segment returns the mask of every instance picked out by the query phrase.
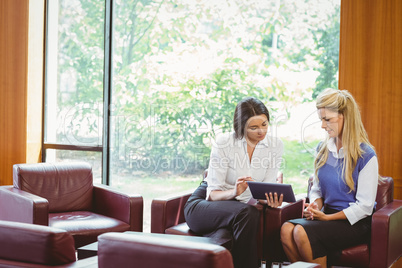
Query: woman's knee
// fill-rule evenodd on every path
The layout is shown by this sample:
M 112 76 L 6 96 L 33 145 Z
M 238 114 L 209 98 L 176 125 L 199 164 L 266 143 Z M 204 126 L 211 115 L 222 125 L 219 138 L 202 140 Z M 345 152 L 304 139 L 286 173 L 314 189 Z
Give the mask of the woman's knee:
M 240 209 L 239 209 L 234 218 L 234 221 L 237 222 L 247 222 L 250 224 L 257 224 L 259 221 L 260 217 L 260 213 L 258 209 L 254 206 L 250 205 L 245 205 Z
M 296 243 L 296 244 L 300 244 L 304 243 L 308 241 L 308 237 L 306 232 L 303 226 L 299 225 L 296 225 L 293 231 L 293 236 Z
M 290 243 L 293 239 L 293 231 L 295 227 L 295 225 L 289 222 L 286 222 L 281 226 L 280 235 L 282 243 Z
M 258 221 L 258 220 L 260 216 L 260 212 L 256 207 L 251 205 L 246 205 L 248 206 L 245 206 L 244 210 L 247 216 Z
M 260 214 L 260 212 L 256 207 L 252 205 L 248 205 L 247 208 L 248 214 L 253 217 L 257 218 Z

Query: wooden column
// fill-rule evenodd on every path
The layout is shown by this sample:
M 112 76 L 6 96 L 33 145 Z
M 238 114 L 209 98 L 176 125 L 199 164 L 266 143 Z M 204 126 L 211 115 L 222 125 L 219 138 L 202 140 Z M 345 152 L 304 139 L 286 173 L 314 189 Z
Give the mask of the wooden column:
M 0 122 L 0 185 L 12 184 L 12 165 L 17 163 L 36 162 L 40 159 L 42 99 L 43 56 L 44 8 L 44 0 L 0 0 L 0 7 Z
M 378 155 L 381 175 L 393 177 L 395 185 L 394 198 L 402 200 L 402 126 L 401 122 L 402 114 L 402 1 L 398 0 L 342 0 L 341 7 L 340 51 L 339 70 L 339 88 L 349 90 L 355 98 L 360 107 L 363 121 L 371 142 L 375 147 Z

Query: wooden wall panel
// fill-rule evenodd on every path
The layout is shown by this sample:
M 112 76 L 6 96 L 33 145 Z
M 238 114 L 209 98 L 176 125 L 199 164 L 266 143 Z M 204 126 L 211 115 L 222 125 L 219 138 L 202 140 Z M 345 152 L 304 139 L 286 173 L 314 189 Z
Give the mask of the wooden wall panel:
M 12 184 L 12 166 L 17 163 L 36 162 L 40 161 L 41 141 L 42 93 L 43 75 L 44 21 L 44 0 L 0 0 L 0 7 L 0 108 L 0 185 L 7 185 Z
M 394 197 L 402 200 L 402 140 L 399 135 L 402 131 L 402 125 L 400 121 L 402 117 L 402 18 L 402 1 L 396 0 L 341 0 L 341 27 L 339 73 L 339 88 L 349 90 L 356 99 L 361 109 L 363 121 L 371 142 L 375 146 L 379 160 L 381 175 L 394 177 L 395 185 Z
M 26 102 L 27 98 L 26 89 L 27 84 L 28 36 L 28 0 L 1 0 L 0 3 L 0 56 L 0 156 L 0 185 L 12 184 L 12 165 L 15 163 L 24 163 L 26 154 Z

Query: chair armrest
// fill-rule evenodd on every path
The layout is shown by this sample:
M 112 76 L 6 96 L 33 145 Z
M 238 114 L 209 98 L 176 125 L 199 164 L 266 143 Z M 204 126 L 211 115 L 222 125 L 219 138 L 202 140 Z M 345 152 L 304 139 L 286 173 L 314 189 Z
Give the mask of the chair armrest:
M 48 226 L 48 219 L 49 205 L 46 199 L 30 193 L 17 189 L 12 186 L 0 186 L 0 220 L 5 220 L 26 223 L 36 224 Z
M 130 225 L 130 231 L 137 231 L 141 232 L 143 229 L 143 200 L 142 196 L 138 195 L 132 195 L 124 193 L 117 191 L 106 185 L 94 185 L 93 190 L 93 196 L 94 212 L 103 215 L 113 218 L 118 219 Z
M 151 207 L 151 233 L 164 233 L 167 228 L 174 226 L 180 223 L 185 222 L 184 213 L 184 206 L 191 195 L 191 193 L 187 193 L 170 198 L 157 198 L 152 200 Z
M 265 230 L 269 229 L 273 231 L 279 230 L 284 222 L 291 219 L 300 218 L 303 216 L 303 208 L 304 200 L 300 199 L 295 202 L 286 204 L 280 207 L 276 208 L 267 207 L 265 211 Z
M 285 257 L 280 240 L 280 231 L 282 224 L 288 220 L 302 217 L 304 202 L 303 198 L 293 203 L 289 203 L 282 206 L 283 207 L 275 208 L 268 207 L 265 209 L 264 222 L 264 251 L 263 255 L 267 260 L 274 261 L 283 260 Z
M 402 233 L 400 229 L 402 225 L 402 200 L 395 200 L 374 213 L 372 217 L 371 237 L 370 256 L 370 267 L 390 267 L 402 254 Z
M 26 263 L 33 263 L 45 265 L 57 265 L 70 263 L 75 261 L 76 259 L 74 243 L 74 239 L 67 231 L 56 228 L 34 224 L 6 221 L 0 221 L 0 240 L 1 242 L 0 259 L 6 259 Z

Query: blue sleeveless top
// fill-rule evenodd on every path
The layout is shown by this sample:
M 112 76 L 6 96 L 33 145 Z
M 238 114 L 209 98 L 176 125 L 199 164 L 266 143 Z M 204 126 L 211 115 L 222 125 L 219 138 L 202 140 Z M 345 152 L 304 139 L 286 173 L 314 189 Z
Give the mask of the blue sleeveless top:
M 359 145 L 364 152 L 361 158 L 358 159 L 357 164 L 352 175 L 355 186 L 355 190 L 351 192 L 344 179 L 343 172 L 344 158 L 335 158 L 331 151 L 329 152 L 327 161 L 318 171 L 319 185 L 321 189 L 321 193 L 324 200 L 325 205 L 332 209 L 341 210 L 348 208 L 350 204 L 356 202 L 356 189 L 359 187 L 358 182 L 358 178 L 359 172 L 363 169 L 370 159 L 376 155 L 373 149 L 366 144 Z

